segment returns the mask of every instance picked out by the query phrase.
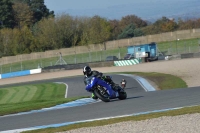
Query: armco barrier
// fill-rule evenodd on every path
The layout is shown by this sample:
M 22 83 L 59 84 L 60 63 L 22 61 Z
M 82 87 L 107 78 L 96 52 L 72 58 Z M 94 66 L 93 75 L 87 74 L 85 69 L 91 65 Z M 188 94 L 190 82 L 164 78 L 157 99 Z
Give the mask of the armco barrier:
M 41 68 L 37 69 L 27 70 L 22 71 L 12 72 L 10 73 L 0 74 L 0 79 L 2 79 L 14 77 L 23 76 L 32 74 L 41 73 L 42 68 L 41 70 Z
M 80 69 L 89 64 L 84 63 L 81 63 L 79 64 L 75 64 L 61 65 L 50 66 L 42 68 L 42 72 L 52 72 L 56 71 L 69 70 L 76 69 Z
M 51 72 L 65 70 L 81 69 L 85 66 L 90 66 L 91 68 L 100 67 L 104 67 L 113 66 L 114 62 L 115 61 L 106 61 L 104 62 L 98 62 L 84 63 L 74 64 L 60 65 L 50 66 L 42 68 L 42 72 Z
M 48 72 L 64 70 L 79 69 L 83 68 L 84 66 L 88 65 L 93 68 L 98 67 L 104 67 L 113 66 L 114 63 L 114 66 L 119 66 L 132 65 L 139 64 L 139 63 L 138 59 L 134 59 L 132 60 L 115 61 L 98 62 L 87 63 L 75 64 L 61 65 L 51 66 L 43 68 L 29 70 L 13 72 L 10 73 L 0 74 L 0 79 L 2 79 L 14 77 L 23 76 L 33 74 L 44 72 Z
M 114 65 L 117 66 L 121 66 L 134 65 L 139 64 L 139 60 L 137 59 L 133 59 L 131 60 L 124 60 L 118 61 L 114 61 Z
M 184 53 L 186 54 L 181 54 L 181 59 L 186 58 L 193 58 L 194 57 L 194 53 Z

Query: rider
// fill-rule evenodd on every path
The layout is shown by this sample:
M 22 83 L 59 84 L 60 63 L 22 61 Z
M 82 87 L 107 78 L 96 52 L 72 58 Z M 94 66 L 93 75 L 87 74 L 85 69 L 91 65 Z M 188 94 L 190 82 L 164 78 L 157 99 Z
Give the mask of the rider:
M 100 78 L 104 78 L 105 80 L 109 80 L 111 85 L 105 83 L 106 82 L 102 80 L 100 80 L 104 82 L 103 84 L 101 81 L 100 84 L 101 85 L 107 89 L 110 96 L 110 98 L 116 97 L 117 95 L 115 91 L 113 91 L 111 86 L 115 84 L 114 83 L 109 76 L 103 76 L 103 73 L 93 70 L 93 72 L 89 66 L 85 66 L 83 69 L 83 74 L 85 75 L 84 80 L 84 82 L 86 86 L 86 90 L 89 91 L 92 89 L 90 85 L 91 85 L 90 83 L 93 77 Z M 93 93 L 92 92 L 92 97 L 93 99 L 97 99 L 98 97 Z

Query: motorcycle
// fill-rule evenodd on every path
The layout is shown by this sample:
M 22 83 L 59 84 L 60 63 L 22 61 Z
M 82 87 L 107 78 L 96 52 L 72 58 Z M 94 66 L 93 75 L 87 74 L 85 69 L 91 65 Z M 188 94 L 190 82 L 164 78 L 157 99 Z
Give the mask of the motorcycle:
M 91 91 L 100 99 L 105 102 L 109 102 L 111 100 L 107 91 L 106 88 L 101 85 L 97 84 L 95 84 L 92 86 L 92 90 Z M 127 98 L 127 93 L 123 90 L 125 89 L 123 89 L 117 84 L 114 85 L 116 86 L 111 85 L 110 82 L 106 81 L 106 79 L 102 79 L 108 84 L 110 84 L 110 85 L 112 88 L 114 92 L 118 92 L 119 95 L 117 97 L 111 98 L 114 99 L 118 98 L 119 100 L 123 100 Z M 98 83 L 98 80 L 103 80 L 98 78 L 96 78 L 92 80 L 97 80 L 94 82 Z

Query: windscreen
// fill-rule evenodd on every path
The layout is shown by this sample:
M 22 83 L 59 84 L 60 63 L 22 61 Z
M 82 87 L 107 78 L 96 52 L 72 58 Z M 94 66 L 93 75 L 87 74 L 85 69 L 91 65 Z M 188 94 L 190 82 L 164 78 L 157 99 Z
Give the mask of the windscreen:
M 129 58 L 131 55 L 132 54 L 127 54 L 126 53 L 125 58 Z

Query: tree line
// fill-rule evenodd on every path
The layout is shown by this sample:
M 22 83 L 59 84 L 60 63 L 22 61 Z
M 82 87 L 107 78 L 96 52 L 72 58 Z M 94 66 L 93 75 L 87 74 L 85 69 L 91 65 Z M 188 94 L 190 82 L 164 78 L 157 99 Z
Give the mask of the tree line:
M 184 20 L 180 18 L 178 20 L 172 19 L 165 17 L 159 19 L 154 22 L 150 22 L 146 21 L 135 15 L 128 15 L 123 17 L 119 20 L 109 20 L 103 17 L 96 15 L 92 17 L 80 16 L 71 16 L 65 13 L 59 14 L 55 16 L 54 11 L 50 11 L 45 5 L 43 0 L 1 0 L 0 3 L 0 57 L 35 52 L 39 52 L 49 50 L 79 46 L 83 45 L 103 43 L 107 41 L 141 36 L 153 34 L 157 34 L 165 32 L 169 32 L 179 30 L 191 29 L 196 28 L 200 28 L 200 19 L 190 19 Z

